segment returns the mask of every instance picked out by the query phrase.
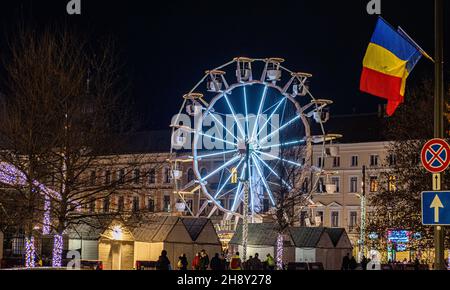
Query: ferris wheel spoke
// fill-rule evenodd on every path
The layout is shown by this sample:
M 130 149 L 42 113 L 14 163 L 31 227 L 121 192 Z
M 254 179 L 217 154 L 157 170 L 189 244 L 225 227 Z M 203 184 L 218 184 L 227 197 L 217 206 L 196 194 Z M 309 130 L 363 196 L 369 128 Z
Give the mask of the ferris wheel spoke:
M 226 93 L 223 94 L 223 95 L 232 114 L 235 121 L 237 125 L 238 129 L 243 137 L 245 137 L 245 133 L 241 126 L 241 125 L 235 113 L 235 111 L 233 107 L 228 98 Z
M 252 131 L 251 140 L 255 140 L 257 128 L 258 126 L 259 118 L 262 112 L 264 106 L 267 93 L 268 87 L 266 86 L 265 85 L 263 93 L 261 97 L 261 101 L 259 107 L 258 112 L 256 117 L 254 126 Z
M 197 156 L 197 159 L 203 159 L 213 157 L 225 155 L 238 152 L 238 149 L 236 149 L 232 150 L 226 151 L 214 153 L 203 155 Z
M 228 141 L 225 140 L 211 135 L 206 134 L 202 132 L 200 132 L 199 135 L 220 141 L 227 144 L 232 145 L 235 147 L 237 146 L 237 143 L 235 143 Z
M 255 152 L 277 160 L 279 160 L 286 163 L 299 167 L 303 168 L 304 166 L 301 164 L 297 162 L 292 161 L 275 156 L 271 154 L 267 153 L 257 150 L 255 150 Z
M 266 181 L 262 172 L 262 170 L 259 163 L 254 156 L 255 155 L 252 155 L 252 159 L 254 163 L 257 170 L 258 174 L 260 177 L 263 184 L 266 189 L 269 196 L 269 198 L 273 206 L 275 206 L 275 202 L 274 197 L 270 188 Z
M 225 192 L 217 197 L 216 199 L 221 199 L 221 198 L 226 196 L 231 193 L 237 189 L 237 186 Z
M 292 186 L 290 185 L 282 178 L 261 158 L 256 154 L 253 154 L 268 170 L 275 176 L 290 190 L 292 190 Z
M 243 88 L 244 93 L 244 97 L 245 113 L 245 122 L 246 126 L 245 131 L 246 135 L 244 136 L 247 136 L 249 132 L 249 127 L 248 112 L 247 95 L 247 91 L 245 85 Z
M 233 174 L 235 173 L 231 172 L 225 182 L 224 182 L 222 186 L 219 181 L 219 184 L 220 188 L 217 192 L 214 197 L 214 199 L 217 199 L 218 197 L 225 188 L 230 181 L 233 176 Z M 241 159 L 237 166 L 236 165 L 236 170 L 238 170 L 242 163 L 243 163 L 244 159 Z
M 300 119 L 300 117 L 298 114 L 296 117 L 292 119 L 288 122 L 267 136 L 263 138 L 260 142 L 260 145 L 266 144 L 269 139 L 277 134 L 283 130 L 296 121 Z
M 285 147 L 287 146 L 300 144 L 305 143 L 305 140 L 297 140 L 299 141 L 294 141 L 283 143 L 281 143 L 273 145 L 268 146 L 264 146 L 260 148 L 262 150 L 275 148 L 280 147 Z
M 278 104 L 274 110 L 264 124 L 259 130 L 257 134 L 258 137 L 265 128 L 266 128 L 270 121 L 281 106 L 285 101 L 287 99 L 283 98 Z
M 213 119 L 224 129 L 238 142 L 239 141 L 237 137 L 225 126 L 224 125 L 221 121 L 214 116 L 214 114 L 210 113 L 212 114 L 210 114 Z
M 205 181 L 219 172 L 229 166 L 237 162 L 240 158 L 240 156 L 236 156 L 221 166 L 205 177 L 204 176 L 201 180 L 202 182 Z

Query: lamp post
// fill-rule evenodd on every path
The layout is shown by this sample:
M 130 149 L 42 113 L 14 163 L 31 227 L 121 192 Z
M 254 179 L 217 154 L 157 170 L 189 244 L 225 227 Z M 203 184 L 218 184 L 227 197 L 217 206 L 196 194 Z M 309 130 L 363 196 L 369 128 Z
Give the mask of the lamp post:
M 363 258 L 365 250 L 365 246 L 366 226 L 366 174 L 366 166 L 363 166 L 362 173 L 363 174 L 362 181 L 362 193 L 360 198 L 361 214 L 360 238 L 360 245 L 359 262 L 361 262 Z
M 444 7 L 443 0 L 435 0 L 435 85 L 434 98 L 435 102 L 434 107 L 434 134 L 435 138 L 444 138 L 444 124 L 443 119 L 444 97 L 444 80 L 443 67 L 444 63 L 443 50 L 444 37 L 443 28 L 444 21 L 443 20 L 443 11 Z M 444 255 L 444 244 L 445 228 L 441 226 L 435 226 L 434 231 L 435 265 L 435 270 L 445 270 Z M 441 182 L 435 190 L 441 190 L 442 178 L 440 178 Z

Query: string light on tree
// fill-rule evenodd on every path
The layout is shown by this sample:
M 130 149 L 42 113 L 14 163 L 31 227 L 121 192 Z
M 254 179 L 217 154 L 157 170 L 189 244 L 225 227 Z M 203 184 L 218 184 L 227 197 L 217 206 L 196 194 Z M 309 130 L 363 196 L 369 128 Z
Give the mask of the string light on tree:
M 28 268 L 34 268 L 35 266 L 35 252 L 34 237 L 30 237 L 32 238 L 25 238 L 25 267 Z
M 54 236 L 53 256 L 52 263 L 52 267 L 61 267 L 62 265 L 62 261 L 63 241 L 63 236 L 58 234 Z

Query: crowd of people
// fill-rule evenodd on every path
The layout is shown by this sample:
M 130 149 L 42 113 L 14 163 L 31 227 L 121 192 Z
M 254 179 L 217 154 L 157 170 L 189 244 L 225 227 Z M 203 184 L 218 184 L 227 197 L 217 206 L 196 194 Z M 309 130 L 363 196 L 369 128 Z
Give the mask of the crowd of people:
M 179 257 L 175 269 L 171 264 L 167 256 L 167 251 L 163 250 L 156 264 L 156 270 L 179 270 L 183 271 L 190 270 L 211 270 L 215 271 L 236 270 L 275 270 L 276 266 L 275 259 L 269 254 L 267 254 L 265 261 L 261 261 L 258 253 L 255 253 L 254 256 L 250 256 L 248 260 L 242 261 L 239 251 L 232 255 L 227 252 L 220 253 L 215 253 L 214 257 L 210 259 L 206 251 L 202 250 L 197 253 L 190 264 L 185 253 Z

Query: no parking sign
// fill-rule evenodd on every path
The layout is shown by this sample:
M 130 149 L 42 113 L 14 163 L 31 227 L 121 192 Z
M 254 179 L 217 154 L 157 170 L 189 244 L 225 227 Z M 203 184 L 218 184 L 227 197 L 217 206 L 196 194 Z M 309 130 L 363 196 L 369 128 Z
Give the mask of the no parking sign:
M 440 139 L 434 139 L 427 142 L 424 146 L 421 153 L 421 160 L 423 165 L 426 170 L 432 173 L 440 173 L 446 170 L 450 164 L 450 147 L 448 143 L 444 140 Z

